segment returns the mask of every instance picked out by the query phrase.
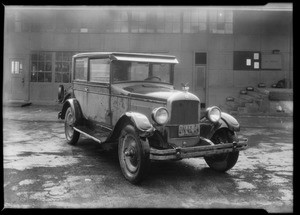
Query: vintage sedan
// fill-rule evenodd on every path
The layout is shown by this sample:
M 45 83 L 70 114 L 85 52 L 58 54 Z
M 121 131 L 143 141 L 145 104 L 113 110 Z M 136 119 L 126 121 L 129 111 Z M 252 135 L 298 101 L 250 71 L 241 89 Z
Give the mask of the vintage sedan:
M 221 111 L 217 106 L 211 106 L 201 113 L 200 102 L 198 97 L 188 91 L 188 86 L 184 85 L 182 89 L 176 90 L 173 85 L 174 79 L 174 67 L 178 62 L 176 56 L 114 52 L 93 52 L 73 55 L 72 66 L 72 86 L 67 90 L 59 85 L 58 101 L 63 104 L 62 110 L 58 115 L 59 119 L 64 119 L 65 125 L 65 135 L 68 143 L 74 145 L 78 140 L 81 133 L 99 143 L 111 144 L 112 148 L 117 148 L 120 166 L 124 177 L 133 184 L 139 183 L 145 176 L 152 160 L 178 160 L 186 158 L 203 157 L 210 168 L 223 172 L 232 168 L 238 160 L 239 152 L 247 147 L 247 139 L 237 139 L 236 132 L 240 131 L 240 126 L 236 119 L 230 115 Z

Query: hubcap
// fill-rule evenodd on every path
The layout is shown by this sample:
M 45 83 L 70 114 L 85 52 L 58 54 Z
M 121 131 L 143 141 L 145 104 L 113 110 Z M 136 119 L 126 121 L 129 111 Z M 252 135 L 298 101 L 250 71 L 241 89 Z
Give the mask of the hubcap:
M 138 170 L 139 164 L 140 159 L 139 158 L 137 150 L 137 144 L 138 144 L 134 137 L 127 135 L 123 140 L 123 146 L 124 144 L 123 153 L 123 160 L 125 164 L 126 168 L 130 173 L 134 173 Z
M 66 118 L 65 127 L 66 133 L 69 138 L 72 138 L 74 131 L 73 126 L 72 128 L 73 122 L 73 117 L 71 112 L 68 112 Z

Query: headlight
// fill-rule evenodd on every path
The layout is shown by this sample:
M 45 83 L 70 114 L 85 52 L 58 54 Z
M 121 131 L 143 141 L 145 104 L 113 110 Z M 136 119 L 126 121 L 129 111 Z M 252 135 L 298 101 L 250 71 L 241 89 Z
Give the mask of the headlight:
M 210 121 L 214 123 L 220 120 L 221 116 L 221 111 L 218 107 L 214 106 L 213 107 L 207 108 L 207 116 Z
M 162 107 L 158 107 L 160 108 L 155 108 L 152 112 L 152 119 L 158 124 L 162 125 L 166 123 L 167 123 L 167 122 L 169 118 L 169 114 L 166 108 Z

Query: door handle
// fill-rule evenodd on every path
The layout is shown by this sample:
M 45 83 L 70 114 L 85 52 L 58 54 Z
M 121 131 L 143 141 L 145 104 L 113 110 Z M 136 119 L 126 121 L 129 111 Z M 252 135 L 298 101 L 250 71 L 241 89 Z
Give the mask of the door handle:
M 22 79 L 22 83 L 24 83 L 24 76 Z
M 90 88 L 86 87 L 84 88 L 87 93 L 89 90 L 89 89 Z

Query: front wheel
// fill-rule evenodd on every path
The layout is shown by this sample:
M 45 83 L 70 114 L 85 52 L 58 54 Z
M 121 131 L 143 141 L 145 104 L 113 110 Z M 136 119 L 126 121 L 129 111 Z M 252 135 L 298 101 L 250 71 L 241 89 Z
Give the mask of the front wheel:
M 75 121 L 75 117 L 72 111 L 71 107 L 69 107 L 66 112 L 65 117 L 65 124 L 64 122 L 65 128 L 65 135 L 67 140 L 70 145 L 73 145 L 77 143 L 78 139 L 79 139 L 80 133 L 74 130 L 73 126 Z
M 239 155 L 239 151 L 235 151 L 237 152 L 231 152 L 223 154 L 219 154 L 205 157 L 204 158 L 209 167 L 217 171 L 221 172 L 225 172 L 232 168 L 236 163 L 238 159 Z M 232 143 L 235 139 L 235 135 L 227 129 L 221 129 L 215 133 L 211 139 L 214 144 L 228 143 Z
M 118 153 L 119 161 L 122 172 L 124 176 L 130 183 L 134 184 L 138 184 L 143 178 L 146 174 L 149 167 L 150 161 L 149 155 L 150 151 L 149 143 L 148 143 L 147 139 L 143 140 L 137 133 L 134 126 L 128 124 L 122 129 L 121 134 L 119 140 L 118 149 Z

